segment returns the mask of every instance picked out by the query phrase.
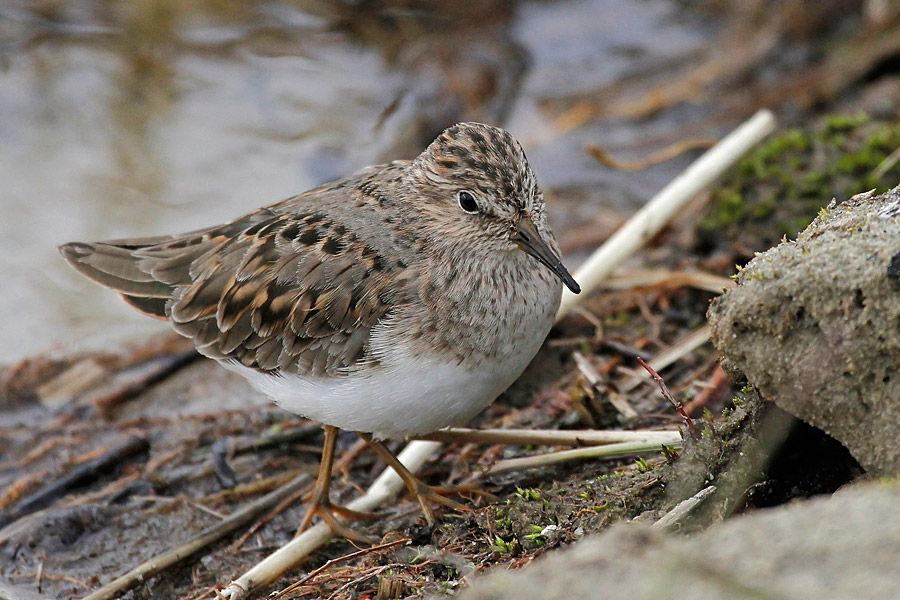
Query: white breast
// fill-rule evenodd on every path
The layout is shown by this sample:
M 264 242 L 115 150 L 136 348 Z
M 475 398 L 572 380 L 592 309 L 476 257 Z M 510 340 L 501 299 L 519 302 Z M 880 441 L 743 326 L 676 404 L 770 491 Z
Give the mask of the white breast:
M 360 371 L 337 377 L 316 377 L 293 374 L 281 375 L 266 374 L 234 362 L 222 363 L 228 368 L 242 375 L 256 388 L 286 410 L 345 430 L 369 432 L 379 439 L 399 438 L 464 424 L 487 406 L 519 376 L 537 352 L 550 327 L 550 321 L 543 315 L 542 323 L 522 322 L 521 335 L 502 360 L 486 360 L 473 364 L 438 360 L 435 355 L 415 356 L 401 342 L 390 345 L 397 335 L 375 336 L 383 345 L 380 368 Z
M 506 365 L 504 369 L 492 369 L 488 365 L 473 372 L 461 365 L 437 362 L 431 359 L 400 360 L 390 367 L 372 372 L 333 378 L 318 378 L 291 374 L 282 376 L 263 373 L 236 363 L 229 363 L 224 366 L 246 377 L 252 385 L 271 398 L 281 407 L 295 413 L 345 430 L 371 432 L 378 438 L 399 438 L 465 423 L 493 401 L 521 372 L 527 364 Z

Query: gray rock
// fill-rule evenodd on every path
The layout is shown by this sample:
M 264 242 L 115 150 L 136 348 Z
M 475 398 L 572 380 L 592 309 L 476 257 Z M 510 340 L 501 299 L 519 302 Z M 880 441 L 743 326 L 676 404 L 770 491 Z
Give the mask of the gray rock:
M 900 186 L 884 195 L 860 194 L 839 205 L 831 204 L 795 241 L 785 242 L 751 259 L 738 278 L 739 286 L 712 302 L 709 313 L 713 342 L 725 359 L 726 365 L 743 373 L 762 396 L 841 441 L 867 471 L 878 474 L 900 474 L 900 254 Z
M 626 600 L 730 600 L 897 599 L 900 595 L 900 487 L 895 481 L 892 485 L 870 484 L 839 492 L 833 496 L 760 511 L 728 521 L 689 538 L 668 535 L 639 523 L 619 524 L 600 536 L 588 539 L 517 572 L 495 572 L 478 580 L 460 596 L 461 600 L 579 600 L 583 599 Z

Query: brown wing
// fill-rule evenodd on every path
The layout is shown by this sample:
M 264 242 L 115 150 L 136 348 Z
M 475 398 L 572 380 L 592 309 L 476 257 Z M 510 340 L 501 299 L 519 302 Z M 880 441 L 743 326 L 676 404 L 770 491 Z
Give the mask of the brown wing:
M 89 244 L 75 243 L 60 247 L 63 255 L 72 266 L 90 278 L 118 292 L 126 302 L 149 315 L 169 319 L 177 331 L 193 339 L 200 353 L 215 359 L 233 359 L 264 372 L 277 369 L 308 374 L 327 375 L 366 359 L 371 328 L 398 302 L 406 268 L 399 258 L 377 251 L 340 224 L 315 211 L 296 214 L 282 213 L 266 207 L 225 225 L 178 236 L 115 241 Z

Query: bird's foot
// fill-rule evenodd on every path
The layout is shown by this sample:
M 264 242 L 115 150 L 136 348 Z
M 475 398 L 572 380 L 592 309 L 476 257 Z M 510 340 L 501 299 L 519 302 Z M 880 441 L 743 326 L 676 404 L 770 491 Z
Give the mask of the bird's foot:
M 418 501 L 422 509 L 424 517 L 429 525 L 433 525 L 435 521 L 434 513 L 430 503 L 438 504 L 460 512 L 469 512 L 473 509 L 448 497 L 447 494 L 456 492 L 445 488 L 433 487 L 426 484 L 417 478 L 414 478 L 414 495 Z
M 336 534 L 353 541 L 372 545 L 378 543 L 375 539 L 353 529 L 337 517 L 342 517 L 350 521 L 377 519 L 380 515 L 370 512 L 356 511 L 340 505 L 334 504 L 327 498 L 314 498 L 310 502 L 306 514 L 295 535 L 299 535 L 309 527 L 316 516 L 320 517 L 332 530 Z

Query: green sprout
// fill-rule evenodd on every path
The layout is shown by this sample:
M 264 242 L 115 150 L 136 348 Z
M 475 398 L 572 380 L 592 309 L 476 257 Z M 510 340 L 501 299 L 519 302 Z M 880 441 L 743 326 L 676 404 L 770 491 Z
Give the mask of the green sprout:
M 643 458 L 638 458 L 635 465 L 639 473 L 645 473 L 653 469 L 653 464 Z
M 499 535 L 495 535 L 495 543 L 491 545 L 491 550 L 492 550 L 501 554 L 512 554 L 515 542 L 514 540 L 509 542 L 505 541 Z
M 517 487 L 516 496 L 521 500 L 525 502 L 532 501 L 540 500 L 542 498 L 540 490 L 533 488 L 527 488 L 525 489 Z

